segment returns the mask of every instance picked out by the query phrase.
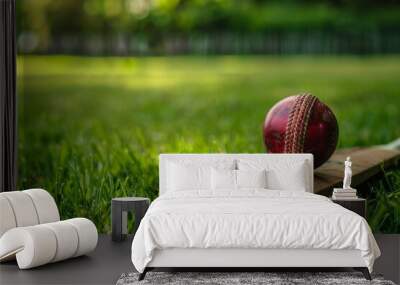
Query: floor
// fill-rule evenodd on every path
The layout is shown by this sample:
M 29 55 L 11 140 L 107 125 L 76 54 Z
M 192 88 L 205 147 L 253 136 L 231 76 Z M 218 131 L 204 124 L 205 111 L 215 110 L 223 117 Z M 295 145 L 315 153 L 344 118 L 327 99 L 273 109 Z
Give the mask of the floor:
M 391 280 L 397 284 L 400 284 L 400 234 L 387 234 L 383 235 L 379 234 L 374 234 L 376 240 L 378 244 L 381 251 L 381 257 L 376 260 L 373 270 L 383 275 L 386 279 Z
M 130 249 L 132 236 L 123 242 L 117 243 L 111 241 L 111 237 L 107 235 L 100 235 L 97 249 L 92 253 L 88 255 L 28 270 L 19 270 L 15 262 L 9 262 L 0 265 L 0 285 L 17 284 L 115 284 L 121 274 L 125 272 L 130 272 L 135 271 L 130 260 Z M 375 235 L 376 239 L 382 251 L 382 257 L 377 260 L 375 266 L 375 272 L 383 274 L 386 279 L 392 280 L 396 283 L 400 283 L 400 235 Z
M 59 262 L 28 270 L 19 270 L 15 262 L 11 262 L 0 264 L 0 285 L 17 284 L 115 284 L 122 273 L 135 271 L 130 259 L 131 243 L 133 237 L 129 237 L 126 241 L 117 243 L 111 241 L 111 236 L 107 235 L 100 235 L 98 245 L 95 251 L 87 256 L 83 256 L 72 259 Z

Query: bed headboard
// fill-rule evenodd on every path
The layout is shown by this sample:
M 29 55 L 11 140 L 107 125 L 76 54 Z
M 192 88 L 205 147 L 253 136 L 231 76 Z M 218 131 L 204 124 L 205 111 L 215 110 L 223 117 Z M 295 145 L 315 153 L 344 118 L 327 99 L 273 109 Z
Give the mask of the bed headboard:
M 234 161 L 240 159 L 264 161 L 268 164 L 272 164 L 283 161 L 290 165 L 291 163 L 304 162 L 307 168 L 306 174 L 307 172 L 306 182 L 307 186 L 306 191 L 313 193 L 314 176 L 313 167 L 313 154 L 159 154 L 159 195 L 165 193 L 167 188 L 167 161 L 172 161 L 170 162 L 186 160 L 192 162 L 196 162 L 200 163 L 212 160 L 230 160 Z

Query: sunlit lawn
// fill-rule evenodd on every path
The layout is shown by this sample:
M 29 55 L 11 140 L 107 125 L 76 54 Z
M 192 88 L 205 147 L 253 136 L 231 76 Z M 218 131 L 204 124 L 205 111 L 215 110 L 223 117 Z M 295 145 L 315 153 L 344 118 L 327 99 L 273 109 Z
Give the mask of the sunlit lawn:
M 400 57 L 272 57 L 264 56 L 113 58 L 39 56 L 19 58 L 20 123 L 21 127 L 19 163 L 20 172 L 19 183 L 21 188 L 39 186 L 47 189 L 55 195 L 63 217 L 84 216 L 94 219 L 100 231 L 109 231 L 110 201 L 113 196 L 134 195 L 156 198 L 158 189 L 158 167 L 157 154 L 164 152 L 264 152 L 261 128 L 267 110 L 276 102 L 286 96 L 307 91 L 317 96 L 331 107 L 338 119 L 340 135 L 338 147 L 364 146 L 388 143 L 400 136 Z

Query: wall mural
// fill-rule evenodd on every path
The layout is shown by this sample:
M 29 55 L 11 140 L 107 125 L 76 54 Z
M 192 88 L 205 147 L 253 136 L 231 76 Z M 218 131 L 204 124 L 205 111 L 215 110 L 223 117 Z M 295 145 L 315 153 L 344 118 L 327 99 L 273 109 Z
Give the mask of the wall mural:
M 400 71 L 400 5 L 390 1 L 356 1 L 351 4 L 346 1 L 250 1 L 110 0 L 30 1 L 17 1 L 18 34 L 19 162 L 18 185 L 20 189 L 41 187 L 49 191 L 56 201 L 63 219 L 80 216 L 91 218 L 100 232 L 111 232 L 110 205 L 112 197 L 139 196 L 154 199 L 158 194 L 158 154 L 171 152 L 198 153 L 218 152 L 237 153 L 263 153 L 267 150 L 272 151 L 286 147 L 271 129 L 281 115 L 278 106 L 293 104 L 297 97 L 285 97 L 309 92 L 317 97 L 309 97 L 314 105 L 302 113 L 309 123 L 292 129 L 299 135 L 291 142 L 306 151 L 317 151 L 315 167 L 322 165 L 336 149 L 368 147 L 390 143 L 400 137 L 400 91 L 398 82 Z M 400 169 L 398 165 L 386 169 L 383 173 L 357 187 L 358 195 L 369 198 L 368 221 L 374 232 L 400 233 Z M 309 149 L 308 141 L 322 146 L 317 150 Z M 341 160 L 339 179 L 343 179 L 343 160 Z M 268 112 L 272 115 L 264 122 Z

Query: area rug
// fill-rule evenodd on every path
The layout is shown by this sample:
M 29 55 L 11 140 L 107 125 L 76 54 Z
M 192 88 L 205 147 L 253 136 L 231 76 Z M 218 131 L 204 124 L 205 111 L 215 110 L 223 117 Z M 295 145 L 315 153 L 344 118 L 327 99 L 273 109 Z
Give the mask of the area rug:
M 138 273 L 132 273 L 122 274 L 117 283 L 117 285 L 155 284 L 160 285 L 169 284 L 173 285 L 196 284 L 231 285 L 248 284 L 286 285 L 309 284 L 345 285 L 356 284 L 396 285 L 392 281 L 384 280 L 382 276 L 378 275 L 372 275 L 373 281 L 366 280 L 361 273 L 357 272 L 277 272 L 148 272 L 144 280 L 138 282 Z

